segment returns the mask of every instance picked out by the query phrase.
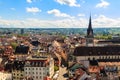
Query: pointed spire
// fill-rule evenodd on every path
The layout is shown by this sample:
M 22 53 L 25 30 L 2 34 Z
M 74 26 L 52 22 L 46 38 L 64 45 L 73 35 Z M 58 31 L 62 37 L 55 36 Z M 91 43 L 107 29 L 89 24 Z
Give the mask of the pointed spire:
M 91 15 L 90 13 L 89 23 L 87 31 L 87 36 L 92 37 L 93 37 L 93 32 L 91 19 Z
M 91 46 L 91 43 L 93 47 L 94 45 L 94 38 L 92 26 L 91 14 L 90 13 L 89 23 L 87 31 L 86 42 L 86 46 Z
M 89 23 L 88 28 L 91 29 L 92 29 L 91 19 L 91 15 L 90 13 Z

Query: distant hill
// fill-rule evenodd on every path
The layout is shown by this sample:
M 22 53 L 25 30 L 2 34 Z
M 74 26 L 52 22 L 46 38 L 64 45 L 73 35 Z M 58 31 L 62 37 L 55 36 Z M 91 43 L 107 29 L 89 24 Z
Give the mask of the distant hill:
M 66 35 L 75 34 L 86 35 L 87 28 L 23 28 L 25 33 L 29 33 L 29 32 L 33 33 L 37 33 L 44 34 L 42 33 L 53 34 L 62 34 Z M 97 34 L 114 34 L 112 35 L 117 34 L 119 35 L 120 33 L 120 28 L 93 28 L 95 36 Z M 21 28 L 0 28 L 0 33 L 6 33 L 10 32 L 13 33 L 11 32 L 16 33 L 20 33 Z

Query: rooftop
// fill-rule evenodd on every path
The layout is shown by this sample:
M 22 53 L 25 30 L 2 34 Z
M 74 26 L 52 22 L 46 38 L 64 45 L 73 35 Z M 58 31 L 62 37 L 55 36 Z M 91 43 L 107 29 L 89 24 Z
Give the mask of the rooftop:
M 73 54 L 75 56 L 92 56 L 105 55 L 120 55 L 120 46 L 89 46 L 91 47 L 83 46 L 79 46 L 81 47 L 76 47 Z
M 49 57 L 37 56 L 30 56 L 25 59 L 27 60 L 47 60 L 48 58 Z

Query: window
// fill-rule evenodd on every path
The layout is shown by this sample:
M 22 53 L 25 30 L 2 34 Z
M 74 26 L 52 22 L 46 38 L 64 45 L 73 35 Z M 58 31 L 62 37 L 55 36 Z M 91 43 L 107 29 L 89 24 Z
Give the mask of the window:
M 90 60 L 90 58 L 87 59 Z
M 101 56 L 98 58 L 101 59 Z
M 38 72 L 35 73 L 38 74 Z
M 36 79 L 38 79 L 38 76 L 36 76 Z
M 40 78 L 41 80 L 41 75 Z
M 38 68 L 35 69 L 38 70 Z
M 46 74 L 44 73 L 43 73 L 44 75 Z
M 28 69 L 26 68 L 25 68 L 26 70 Z

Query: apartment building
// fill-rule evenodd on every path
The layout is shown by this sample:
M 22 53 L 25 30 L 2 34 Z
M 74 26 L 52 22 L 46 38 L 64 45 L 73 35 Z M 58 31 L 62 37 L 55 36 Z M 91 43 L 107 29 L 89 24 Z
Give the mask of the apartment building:
M 31 77 L 35 80 L 44 80 L 44 79 L 47 75 L 50 79 L 53 75 L 54 73 L 54 62 L 53 58 L 49 57 L 34 56 L 30 56 L 32 57 L 28 57 L 26 60 L 24 70 L 24 76 L 27 77 Z

